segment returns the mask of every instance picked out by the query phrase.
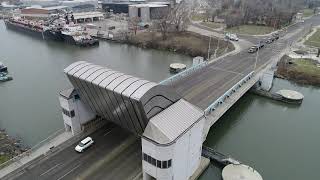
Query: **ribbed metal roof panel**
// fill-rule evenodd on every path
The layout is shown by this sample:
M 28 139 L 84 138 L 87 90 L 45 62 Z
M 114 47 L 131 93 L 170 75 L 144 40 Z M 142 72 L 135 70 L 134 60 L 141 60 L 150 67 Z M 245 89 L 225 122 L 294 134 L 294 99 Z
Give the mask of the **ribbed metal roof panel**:
M 149 81 L 145 80 L 139 80 L 133 83 L 129 86 L 128 87 L 122 94 L 125 96 L 126 96 L 130 97 L 137 89 L 147 83 L 149 83 Z
M 88 78 L 91 74 L 92 76 L 92 74 L 100 69 L 102 69 L 102 67 L 100 66 L 95 65 L 90 69 L 88 70 L 80 76 L 81 79 L 85 79 L 86 81 L 91 82 Z
M 66 73 L 73 69 L 75 67 L 81 64 L 86 63 L 88 62 L 83 61 L 79 61 L 74 63 L 73 63 L 64 69 L 65 74 Z
M 183 99 L 181 99 L 175 103 L 152 118 L 151 118 L 143 135 L 155 141 L 160 144 L 167 144 L 172 142 L 178 138 L 182 134 L 187 130 L 196 122 L 201 118 L 204 118 L 204 113 L 202 110 L 186 101 Z
M 117 72 L 117 73 L 112 74 L 102 81 L 100 84 L 101 87 L 106 88 L 110 83 L 114 81 L 119 77 L 124 75 L 124 73 Z
M 157 85 L 156 83 L 150 82 L 148 83 L 147 83 L 138 88 L 131 96 L 131 98 L 137 99 L 138 100 L 149 90 L 153 87 Z
M 117 71 L 110 70 L 106 70 L 106 71 L 99 75 L 93 82 L 94 84 L 99 85 L 100 85 L 100 83 L 111 75 L 117 73 Z
M 67 74 L 72 75 L 73 75 L 79 71 L 80 70 L 87 66 L 92 65 L 89 63 L 82 63 L 78 65 L 73 68 L 69 71 L 68 70 Z
M 87 79 L 88 81 L 92 82 L 100 75 L 108 70 L 109 70 L 111 69 L 103 68 L 101 69 L 100 69 L 91 74 Z

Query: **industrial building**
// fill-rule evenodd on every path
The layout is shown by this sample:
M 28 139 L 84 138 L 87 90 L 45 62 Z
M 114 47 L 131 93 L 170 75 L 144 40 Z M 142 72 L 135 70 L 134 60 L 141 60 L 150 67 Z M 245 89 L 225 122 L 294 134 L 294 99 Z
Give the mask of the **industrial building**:
M 105 11 L 109 12 L 118 13 L 129 13 L 129 7 L 130 5 L 145 4 L 164 4 L 170 6 L 168 7 L 172 7 L 176 4 L 176 0 L 102 0 L 102 7 Z
M 180 97 L 169 87 L 118 72 L 107 68 L 82 61 L 71 64 L 64 71 L 74 88 L 65 90 L 61 92 L 59 98 L 66 130 L 76 134 L 81 132 L 83 124 L 87 123 L 99 116 L 120 126 L 127 129 L 141 138 L 142 150 L 142 170 L 144 180 L 156 179 L 161 180 L 187 180 L 195 173 L 201 161 L 202 144 L 204 124 L 206 119 L 203 111 Z
M 168 13 L 168 8 L 170 7 L 166 4 L 159 4 L 151 3 L 149 4 L 139 4 L 129 5 L 129 16 L 130 18 L 134 18 L 137 17 L 141 19 L 141 22 L 150 22 L 151 20 L 158 19 L 162 17 L 167 13 Z
M 51 7 L 43 7 L 45 8 L 39 7 L 29 7 L 22 9 L 21 10 L 21 17 L 30 18 L 36 18 L 43 19 L 50 18 L 51 15 L 57 14 L 62 11 L 66 10 L 68 8 L 65 6 L 55 6 Z

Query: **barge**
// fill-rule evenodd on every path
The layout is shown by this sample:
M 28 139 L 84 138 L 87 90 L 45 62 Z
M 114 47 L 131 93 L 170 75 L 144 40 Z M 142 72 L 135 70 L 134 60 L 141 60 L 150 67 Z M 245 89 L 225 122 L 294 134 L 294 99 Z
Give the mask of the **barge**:
M 13 30 L 18 31 L 38 37 L 47 40 L 52 40 L 57 41 L 64 42 L 68 44 L 80 46 L 91 46 L 98 45 L 99 41 L 88 34 L 83 27 L 75 24 L 68 24 L 63 21 L 57 23 L 51 22 L 47 23 L 43 21 L 35 21 L 27 20 L 20 18 L 16 17 L 14 18 L 6 19 L 5 22 L 6 27 Z

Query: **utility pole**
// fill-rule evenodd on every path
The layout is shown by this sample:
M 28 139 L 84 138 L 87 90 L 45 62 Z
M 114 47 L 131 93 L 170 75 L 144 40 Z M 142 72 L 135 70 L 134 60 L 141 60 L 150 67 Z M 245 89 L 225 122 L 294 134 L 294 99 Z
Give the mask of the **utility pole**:
M 254 67 L 254 72 L 256 69 L 257 63 L 259 54 L 260 46 L 261 46 L 261 42 L 260 40 L 259 45 L 256 55 Z
M 209 61 L 210 56 L 211 42 L 211 35 L 210 37 L 209 43 L 208 52 L 207 61 Z

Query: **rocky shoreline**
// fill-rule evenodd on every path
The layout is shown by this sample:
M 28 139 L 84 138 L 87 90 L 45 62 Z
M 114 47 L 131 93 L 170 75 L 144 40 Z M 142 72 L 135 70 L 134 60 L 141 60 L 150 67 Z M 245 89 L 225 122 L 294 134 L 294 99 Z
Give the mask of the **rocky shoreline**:
M 1 164 L 9 160 L 14 157 L 19 155 L 24 152 L 27 151 L 27 148 L 26 148 L 22 145 L 21 140 L 13 138 L 8 135 L 4 129 L 1 129 L 0 132 L 0 164 Z

